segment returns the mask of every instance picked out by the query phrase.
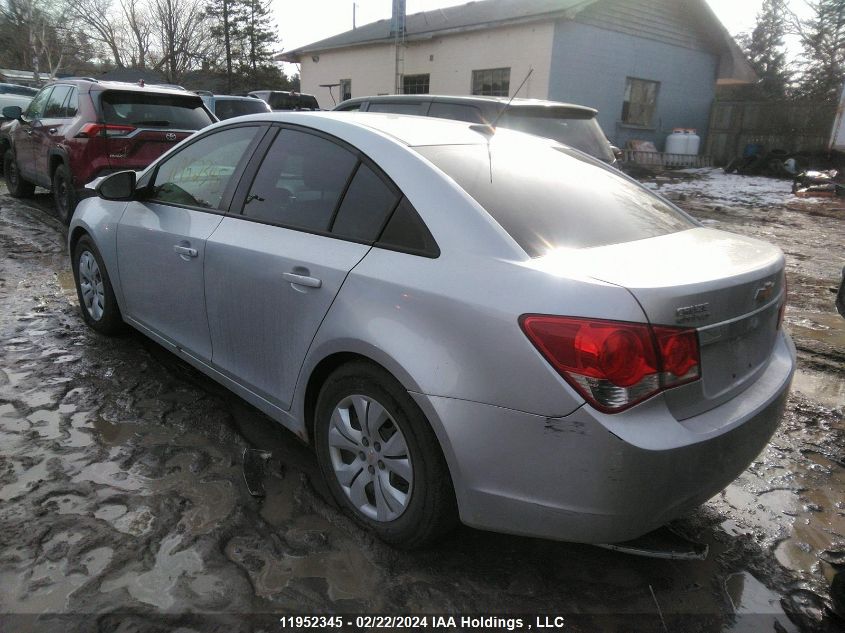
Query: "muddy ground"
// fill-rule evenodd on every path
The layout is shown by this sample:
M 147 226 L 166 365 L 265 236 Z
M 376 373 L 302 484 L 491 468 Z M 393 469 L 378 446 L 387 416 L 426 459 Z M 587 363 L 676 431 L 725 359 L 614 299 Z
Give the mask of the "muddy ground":
M 836 315 L 830 290 L 845 262 L 845 202 L 797 202 L 786 194 L 772 198 L 768 188 L 789 189 L 782 181 L 734 181 L 735 196 L 721 196 L 720 179 L 700 172 L 650 177 L 650 183 L 706 223 L 775 242 L 787 253 L 790 296 L 786 319 L 799 350 L 800 369 L 783 423 L 766 451 L 726 491 L 676 523 L 676 528 L 711 546 L 707 561 L 677 562 L 635 557 L 592 547 L 486 533 L 462 528 L 428 552 L 401 553 L 379 543 L 343 518 L 324 493 L 311 452 L 273 422 L 139 334 L 107 339 L 86 329 L 78 313 L 62 228 L 55 220 L 46 193 L 26 202 L 14 201 L 0 188 L 0 631 L 280 631 L 275 613 L 565 613 L 572 631 L 839 631 L 842 624 L 828 612 L 833 564 L 845 560 L 845 323 Z M 251 447 L 272 451 L 264 499 L 249 496 L 242 475 L 242 452 Z

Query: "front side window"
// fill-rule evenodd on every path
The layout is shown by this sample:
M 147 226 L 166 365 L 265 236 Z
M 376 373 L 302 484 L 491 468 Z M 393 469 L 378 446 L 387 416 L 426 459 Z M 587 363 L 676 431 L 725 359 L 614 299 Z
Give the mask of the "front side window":
M 266 155 L 253 181 L 243 209 L 244 216 L 274 224 L 323 232 L 328 231 L 336 208 L 357 163 L 357 158 L 353 153 L 322 137 L 284 128 L 279 133 Z
M 509 96 L 509 90 L 510 68 L 499 68 L 495 69 L 472 70 L 472 94 L 486 96 Z
M 42 117 L 51 92 L 54 88 L 50 86 L 42 89 L 30 103 L 27 108 L 24 115 L 26 119 L 33 120 Z
M 633 78 L 626 78 L 626 84 L 621 119 L 623 123 L 646 127 L 651 127 L 656 105 L 659 88 L 659 82 Z
M 223 196 L 248 148 L 259 130 L 258 126 L 248 126 L 229 129 L 211 134 L 195 142 L 163 162 L 157 170 L 151 196 L 153 200 L 162 203 L 189 206 L 212 210 L 221 210 Z
M 430 74 L 415 74 L 413 75 L 403 75 L 403 94 L 429 94 L 429 88 Z
M 63 118 L 65 115 L 64 103 L 68 95 L 71 90 L 71 86 L 63 85 L 56 85 L 48 100 L 43 116 L 46 118 Z

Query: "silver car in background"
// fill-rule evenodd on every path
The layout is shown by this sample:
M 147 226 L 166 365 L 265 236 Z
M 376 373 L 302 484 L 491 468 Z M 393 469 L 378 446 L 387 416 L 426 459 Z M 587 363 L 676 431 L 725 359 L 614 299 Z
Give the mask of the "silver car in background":
M 267 113 L 216 124 L 183 141 L 143 172 L 114 173 L 97 184 L 99 197 L 82 201 L 70 226 L 69 243 L 83 317 L 92 328 L 107 334 L 131 325 L 264 411 L 313 446 L 331 492 L 344 510 L 387 542 L 407 548 L 426 544 L 460 521 L 478 528 L 571 541 L 608 544 L 637 537 L 697 506 L 731 482 L 764 448 L 781 417 L 795 365 L 794 347 L 781 325 L 786 296 L 783 253 L 767 243 L 703 227 L 672 205 L 601 162 L 547 139 L 451 121 L 381 114 Z

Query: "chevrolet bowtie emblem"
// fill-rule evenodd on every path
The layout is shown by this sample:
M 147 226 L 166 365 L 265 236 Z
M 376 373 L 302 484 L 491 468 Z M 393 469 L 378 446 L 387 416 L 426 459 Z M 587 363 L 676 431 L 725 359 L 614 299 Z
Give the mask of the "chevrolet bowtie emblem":
M 775 284 L 771 281 L 767 282 L 756 290 L 754 297 L 755 302 L 760 303 L 767 301 L 772 297 L 774 290 Z

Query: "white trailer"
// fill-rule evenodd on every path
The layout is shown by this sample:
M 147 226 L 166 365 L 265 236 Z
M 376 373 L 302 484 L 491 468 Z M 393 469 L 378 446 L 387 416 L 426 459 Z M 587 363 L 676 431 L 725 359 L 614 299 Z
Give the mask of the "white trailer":
M 843 90 L 840 100 L 832 131 L 830 143 L 830 149 L 845 152 L 845 86 Z

